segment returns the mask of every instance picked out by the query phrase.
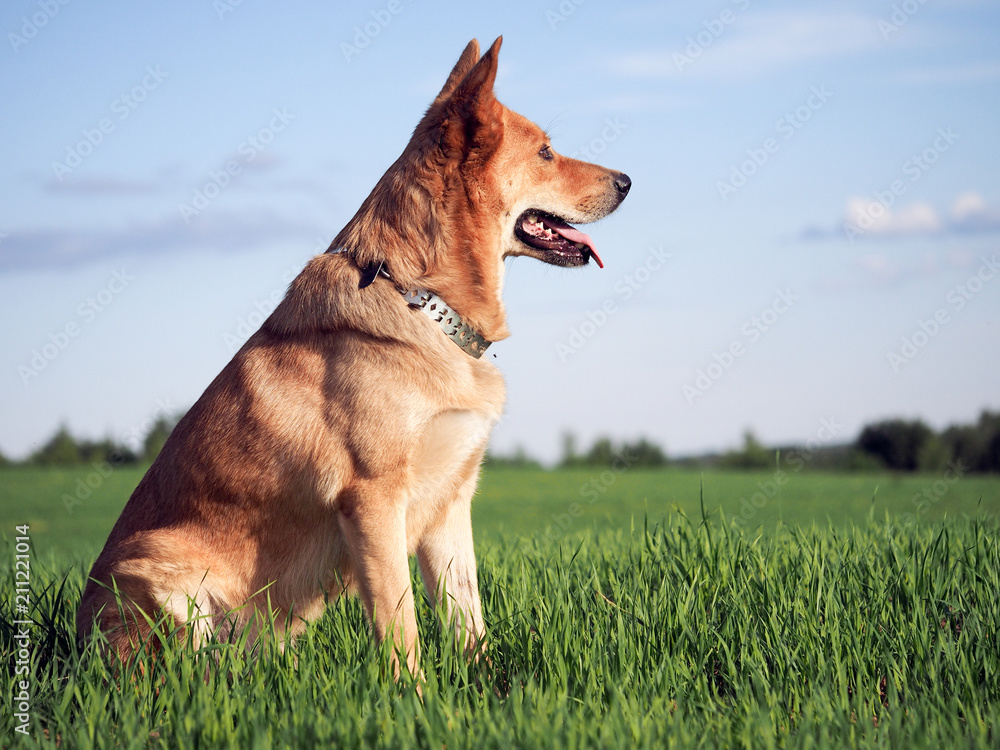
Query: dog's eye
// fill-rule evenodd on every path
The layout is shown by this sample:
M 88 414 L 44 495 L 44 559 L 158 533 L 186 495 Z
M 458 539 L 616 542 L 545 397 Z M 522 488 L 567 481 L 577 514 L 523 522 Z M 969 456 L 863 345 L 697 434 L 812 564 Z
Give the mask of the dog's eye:
M 550 161 L 554 159 L 554 155 L 551 150 L 549 145 L 544 145 L 539 152 L 539 156 L 540 156 L 547 161 Z

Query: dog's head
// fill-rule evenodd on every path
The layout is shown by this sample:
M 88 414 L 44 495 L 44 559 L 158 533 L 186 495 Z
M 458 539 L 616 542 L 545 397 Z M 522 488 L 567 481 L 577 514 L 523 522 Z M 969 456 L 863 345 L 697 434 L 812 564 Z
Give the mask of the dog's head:
M 591 239 L 569 224 L 593 222 L 615 211 L 627 194 L 632 183 L 626 174 L 560 155 L 552 148 L 549 136 L 533 122 L 498 103 L 493 88 L 502 38 L 498 38 L 481 58 L 477 41 L 470 42 L 416 132 L 425 143 L 437 141 L 441 156 L 468 197 L 495 211 L 499 224 L 496 238 L 501 257 L 525 255 L 559 266 L 578 266 L 587 264 L 591 258 L 603 266 Z M 462 214 L 461 206 L 449 214 Z
M 470 41 L 441 90 L 418 125 L 406 149 L 380 181 L 357 214 L 334 241 L 336 246 L 348 248 L 362 265 L 384 261 L 399 284 L 423 286 L 440 294 L 471 324 L 492 341 L 507 336 L 502 299 L 503 259 L 512 256 L 529 256 L 558 266 L 583 266 L 592 259 L 603 266 L 591 239 L 570 223 L 589 223 L 614 212 L 632 185 L 626 174 L 557 154 L 543 129 L 499 103 L 493 92 L 501 37 L 481 57 L 477 40 Z

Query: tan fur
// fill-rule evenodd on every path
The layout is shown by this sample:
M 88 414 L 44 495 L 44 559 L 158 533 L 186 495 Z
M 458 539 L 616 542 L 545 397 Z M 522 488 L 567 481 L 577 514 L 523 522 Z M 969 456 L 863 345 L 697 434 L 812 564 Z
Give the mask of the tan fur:
M 430 288 L 491 342 L 508 336 L 501 291 L 504 257 L 543 254 L 514 238 L 514 223 L 524 209 L 540 209 L 577 222 L 595 221 L 615 209 L 625 195 L 613 183 L 620 173 L 560 156 L 545 161 L 538 152 L 549 140 L 538 127 L 502 106 L 492 94 L 500 39 L 480 58 L 476 40 L 469 44 L 407 146 L 333 243 L 348 252 L 316 256 L 291 285 L 285 299 L 207 389 L 179 424 L 125 507 L 91 573 L 76 621 L 81 638 L 97 622 L 118 654 L 127 659 L 150 637 L 146 616 L 189 628 L 200 638 L 219 628 L 257 627 L 261 612 L 274 611 L 280 627 L 290 621 L 290 637 L 345 589 L 359 591 L 377 637 L 390 638 L 416 674 L 418 645 L 407 555 L 415 554 L 432 600 L 446 590 L 458 638 L 472 652 L 484 636 L 469 507 L 490 430 L 502 413 L 505 386 L 488 359 L 474 359 L 453 343 L 426 315 L 408 306 L 394 286 Z M 359 290 L 360 267 L 383 260 L 394 281 L 381 278 Z M 122 593 L 122 611 L 116 605 L 112 585 Z

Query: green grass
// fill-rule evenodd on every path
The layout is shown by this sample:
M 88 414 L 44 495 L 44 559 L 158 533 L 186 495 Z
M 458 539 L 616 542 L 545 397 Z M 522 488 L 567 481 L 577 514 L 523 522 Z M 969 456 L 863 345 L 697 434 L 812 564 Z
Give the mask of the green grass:
M 708 511 L 721 510 L 728 519 L 750 514 L 745 527 L 771 529 L 779 519 L 789 526 L 833 521 L 836 525 L 864 522 L 874 503 L 877 516 L 886 513 L 896 517 L 909 513 L 921 522 L 983 511 L 1000 515 L 1000 477 L 967 475 L 951 485 L 941 475 L 835 474 L 786 471 L 782 479 L 775 471 L 702 473 L 688 470 L 626 470 L 620 473 L 590 469 L 563 471 L 497 469 L 485 471 L 472 511 L 476 537 L 481 542 L 541 533 L 552 541 L 584 531 L 624 528 L 646 515 L 657 520 L 677 508 L 691 515 L 700 514 L 701 492 Z M 0 470 L 0 532 L 19 524 L 29 524 L 38 554 L 99 551 L 127 499 L 145 472 L 145 467 L 119 467 L 105 477 L 94 467 L 60 468 L 13 467 Z M 916 499 L 927 503 L 926 512 L 919 512 Z M 920 499 L 925 490 L 932 497 Z
M 937 475 L 839 474 L 791 470 L 749 472 L 731 471 L 649 470 L 631 469 L 618 473 L 611 470 L 529 471 L 503 469 L 485 472 L 472 514 L 478 540 L 541 533 L 552 541 L 585 530 L 627 528 L 634 519 L 650 518 L 659 519 L 676 508 L 690 515 L 700 515 L 702 499 L 709 512 L 721 511 L 729 519 L 738 519 L 745 528 L 771 530 L 779 520 L 788 525 L 826 524 L 828 520 L 839 526 L 865 522 L 873 506 L 877 516 L 889 515 L 923 522 L 981 512 L 1000 515 L 1000 476 L 966 475 L 957 480 L 953 472 Z
M 16 734 L 11 710 L 2 713 L 0 744 L 15 747 L 477 747 L 957 747 L 1000 747 L 1000 530 L 997 479 L 964 477 L 919 514 L 911 499 L 939 479 L 795 474 L 743 524 L 732 523 L 741 503 L 774 473 L 705 475 L 703 516 L 699 474 L 625 471 L 593 503 L 580 490 L 600 472 L 490 472 L 475 506 L 481 586 L 492 667 L 469 666 L 453 649 L 422 596 L 418 598 L 425 681 L 423 696 L 387 677 L 387 654 L 375 647 L 357 600 L 338 601 L 285 653 L 267 644 L 250 658 L 238 645 L 172 646 L 141 675 L 115 676 L 93 653 L 74 644 L 72 620 L 88 566 L 128 492 L 142 473 L 119 468 L 71 515 L 58 500 L 75 475 L 18 469 L 0 474 L 26 498 L 14 510 L 0 497 L 5 553 L 0 562 L 0 657 L 11 666 L 0 677 L 5 702 L 15 693 L 13 523 L 32 524 L 32 585 L 29 737 Z

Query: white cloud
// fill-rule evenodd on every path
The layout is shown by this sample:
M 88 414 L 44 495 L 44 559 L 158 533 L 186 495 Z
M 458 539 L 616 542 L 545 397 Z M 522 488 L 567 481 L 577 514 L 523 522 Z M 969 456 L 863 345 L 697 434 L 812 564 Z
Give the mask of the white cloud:
M 828 229 L 812 227 L 804 229 L 800 236 L 805 239 L 845 238 L 853 243 L 859 239 L 874 239 L 913 236 L 945 235 L 1000 231 L 1000 204 L 992 204 L 976 191 L 967 191 L 955 196 L 946 212 L 940 212 L 928 202 L 918 201 L 903 205 L 888 205 L 880 200 L 854 196 L 847 199 L 842 220 L 836 228 Z
M 942 228 L 942 223 L 933 207 L 925 202 L 916 202 L 895 210 L 878 201 L 857 197 L 848 198 L 844 222 L 864 234 L 875 235 L 895 235 L 939 232 Z
M 958 231 L 987 231 L 1000 229 L 1000 205 L 991 205 L 979 194 L 973 191 L 969 191 L 961 194 L 954 199 L 950 209 L 951 225 Z
M 975 192 L 969 192 L 963 193 L 956 197 L 951 208 L 951 215 L 954 220 L 962 222 L 981 214 L 987 211 L 987 206 L 985 200 L 982 196 Z

